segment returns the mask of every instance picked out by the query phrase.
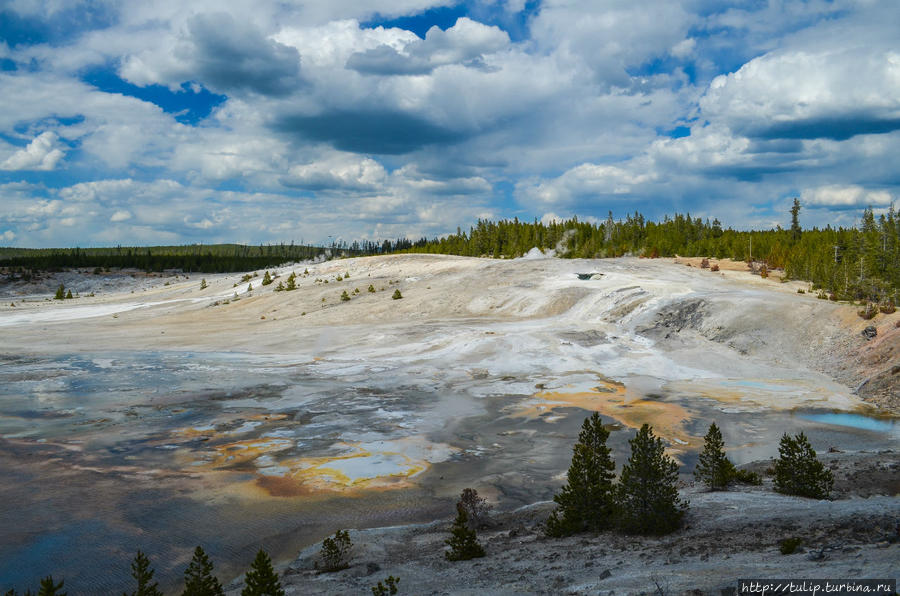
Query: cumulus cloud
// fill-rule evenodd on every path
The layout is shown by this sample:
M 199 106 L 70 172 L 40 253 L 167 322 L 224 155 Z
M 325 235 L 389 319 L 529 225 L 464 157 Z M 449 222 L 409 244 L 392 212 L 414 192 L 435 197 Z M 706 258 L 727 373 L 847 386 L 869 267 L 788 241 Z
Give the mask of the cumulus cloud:
M 63 151 L 57 147 L 59 138 L 57 134 L 51 131 L 46 131 L 37 136 L 27 147 L 16 152 L 0 164 L 0 169 L 7 170 L 28 170 L 47 171 L 54 170 L 65 155 Z
M 373 159 L 367 158 L 359 160 L 351 157 L 343 156 L 339 158 L 291 167 L 287 175 L 281 178 L 281 182 L 284 186 L 314 191 L 328 190 L 347 191 L 375 191 L 385 181 L 386 175 L 384 167 Z
M 497 52 L 508 47 L 510 42 L 508 34 L 497 27 L 485 25 L 463 17 L 458 19 L 455 25 L 444 31 L 435 26 L 428 30 L 424 40 L 416 39 L 407 43 L 400 48 L 385 44 L 372 49 L 352 54 L 347 61 L 346 67 L 365 74 L 388 75 L 416 75 L 429 73 L 438 67 L 451 64 L 483 67 L 483 55 Z
M 801 194 L 802 203 L 806 206 L 839 209 L 858 209 L 868 207 L 887 207 L 894 201 L 894 197 L 887 190 L 872 190 L 854 185 L 841 186 L 837 185 L 827 185 L 821 187 L 803 190 Z
M 560 176 L 549 180 L 522 184 L 518 189 L 523 198 L 547 205 L 552 204 L 566 205 L 586 197 L 608 197 L 618 195 L 628 195 L 634 187 L 654 180 L 655 174 L 638 171 L 637 164 L 630 164 L 626 167 L 585 163 L 568 170 Z
M 17 236 L 12 230 L 5 230 L 0 237 L 4 242 L 10 242 L 14 241 Z
M 753 137 L 805 139 L 822 138 L 845 140 L 857 135 L 885 133 L 900 129 L 900 55 L 895 44 L 887 46 L 877 43 L 846 47 L 836 46 L 789 49 L 770 53 L 752 60 L 733 73 L 715 78 L 699 104 L 704 116 L 726 124 L 737 133 Z
M 139 85 L 164 84 L 177 91 L 183 82 L 198 81 L 214 91 L 224 93 L 249 91 L 264 95 L 284 96 L 297 89 L 300 84 L 300 56 L 295 49 L 269 39 L 253 23 L 237 21 L 232 15 L 225 13 L 201 13 L 187 20 L 186 28 L 164 53 L 149 49 L 126 58 L 121 68 L 121 74 L 127 80 Z
M 110 218 L 110 222 L 114 222 L 113 223 L 125 221 L 132 218 L 132 216 L 130 212 L 126 210 L 116 210 Z

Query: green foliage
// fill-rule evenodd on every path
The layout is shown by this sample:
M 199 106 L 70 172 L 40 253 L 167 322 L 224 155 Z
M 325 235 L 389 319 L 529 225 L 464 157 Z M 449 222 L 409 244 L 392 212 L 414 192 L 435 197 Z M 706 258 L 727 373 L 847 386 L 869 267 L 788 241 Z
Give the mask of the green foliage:
M 801 227 L 799 223 L 799 214 L 801 209 L 801 205 L 798 198 L 794 198 L 791 210 L 791 237 L 792 243 L 796 243 L 800 241 L 802 233 Z
M 158 583 L 153 581 L 154 570 L 150 566 L 149 559 L 139 549 L 131 565 L 132 576 L 137 584 L 137 590 L 131 593 L 131 596 L 163 596 L 158 587 Z M 127 596 L 127 594 L 122 595 Z
M 615 468 L 610 449 L 606 444 L 610 432 L 603 427 L 600 415 L 596 412 L 584 420 L 578 440 L 573 449 L 573 454 L 567 477 L 568 482 L 553 499 L 559 505 L 546 522 L 546 533 L 551 536 L 563 536 L 584 531 L 597 532 L 612 526 L 614 521 L 615 499 L 614 479 Z
M 724 490 L 735 475 L 735 469 L 733 464 L 726 456 L 724 450 L 724 444 L 721 433 L 716 424 L 712 422 L 706 435 L 703 449 L 699 456 L 694 473 L 695 479 L 704 483 L 712 490 Z
M 245 586 L 241 592 L 241 596 L 285 596 L 285 592 L 282 587 L 277 575 L 274 570 L 269 556 L 264 550 L 260 549 L 257 554 L 250 568 L 245 577 Z
M 280 292 L 281 291 L 285 291 L 286 288 L 285 287 L 282 281 L 279 281 L 274 291 Z
M 283 288 L 287 291 L 291 291 L 297 289 L 296 282 L 296 276 L 293 271 L 288 278 L 286 286 Z
M 376 586 L 372 587 L 373 596 L 392 596 L 398 594 L 398 585 L 400 582 L 399 578 L 392 576 L 388 576 L 383 582 L 379 581 Z
M 335 572 L 348 568 L 352 548 L 352 544 L 349 534 L 346 530 L 338 530 L 333 537 L 325 538 L 322 543 L 319 555 L 319 560 L 314 563 L 315 568 L 323 572 Z
M 376 291 L 373 285 L 371 283 L 368 287 L 368 292 L 373 293 Z
M 40 587 L 37 596 L 66 596 L 68 593 L 60 591 L 63 587 L 64 582 L 62 579 L 57 585 L 53 580 L 51 575 L 42 579 L 40 583 Z
M 751 485 L 762 485 L 762 478 L 756 472 L 748 471 L 750 470 L 734 469 L 733 480 L 739 483 Z
M 73 299 L 73 295 L 71 291 L 71 289 L 69 289 L 65 297 L 67 299 Z
M 779 447 L 779 458 L 774 464 L 775 490 L 780 493 L 818 499 L 827 499 L 833 487 L 833 474 L 818 460 L 815 451 L 802 431 L 794 437 L 789 437 L 786 432 L 781 439 Z
M 269 271 L 265 271 L 264 277 L 263 278 L 261 282 L 262 286 L 266 286 L 271 284 L 273 281 L 273 279 L 270 274 Z
M 55 294 L 54 299 L 59 300 L 61 300 L 65 299 L 65 288 L 63 284 L 60 284 L 57 289 Z
M 344 290 L 339 298 L 343 301 L 350 301 L 351 299 L 346 290 Z
M 461 503 L 457 503 L 457 516 L 451 529 L 451 537 L 444 542 L 452 549 L 445 552 L 445 557 L 451 561 L 455 561 L 468 560 L 485 556 L 485 552 L 482 546 L 478 543 L 476 531 L 469 528 L 468 517 L 464 507 Z
M 399 289 L 396 289 L 391 298 L 395 300 L 402 299 L 403 297 Z
M 803 540 L 796 537 L 782 539 L 779 544 L 779 549 L 782 555 L 787 555 L 795 553 L 799 547 L 803 544 Z
M 185 579 L 185 588 L 181 596 L 224 596 L 224 591 L 219 581 L 213 574 L 213 564 L 201 547 L 197 545 L 192 559 L 185 571 L 184 575 Z
M 676 530 L 680 525 L 687 505 L 679 499 L 676 483 L 678 478 L 678 467 L 675 461 L 665 454 L 662 440 L 655 437 L 649 424 L 644 424 L 634 438 L 630 440 L 631 454 L 629 459 L 622 469 L 617 494 L 617 501 L 620 525 L 625 532 L 644 534 L 664 534 Z
M 207 288 L 208 286 L 207 282 L 204 277 L 201 281 L 200 289 L 202 290 Z

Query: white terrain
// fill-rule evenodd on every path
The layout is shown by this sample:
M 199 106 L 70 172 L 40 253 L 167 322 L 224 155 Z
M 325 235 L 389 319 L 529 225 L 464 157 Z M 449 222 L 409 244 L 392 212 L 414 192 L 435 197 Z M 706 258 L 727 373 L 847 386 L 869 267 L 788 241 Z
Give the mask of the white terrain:
M 0 548 L 0 577 L 27 578 L 53 572 L 77 593 L 122 592 L 133 550 L 148 550 L 165 589 L 174 593 L 193 546 L 203 543 L 234 595 L 256 548 L 264 545 L 279 565 L 288 594 L 361 594 L 389 574 L 401 577 L 401 594 L 549 593 L 716 593 L 734 586 L 738 577 L 898 577 L 900 494 L 900 312 L 863 322 L 852 307 L 817 299 L 804 283 L 760 279 L 740 270 L 715 272 L 662 259 L 566 260 L 530 253 L 531 259 L 494 260 L 428 255 L 369 257 L 281 267 L 273 285 L 261 286 L 263 270 L 246 282 L 241 275 L 143 276 L 104 288 L 88 274 L 67 282 L 82 297 L 61 301 L 6 286 L 0 318 L 0 498 L 28 503 L 16 512 L 0 509 L 8 537 Z M 683 496 L 691 502 L 685 529 L 663 538 L 585 535 L 561 540 L 544 538 L 540 528 L 562 483 L 582 419 L 595 410 L 608 422 L 617 465 L 625 461 L 633 431 L 647 421 L 681 465 Z M 766 472 L 783 433 L 803 431 L 835 474 L 835 501 L 814 501 L 775 494 Z M 710 421 L 721 426 L 732 461 L 763 473 L 764 485 L 708 494 L 692 482 L 691 471 Z M 464 487 L 474 487 L 494 505 L 493 522 L 480 533 L 488 557 L 456 564 L 443 559 L 455 499 Z M 311 568 L 323 536 L 347 527 L 356 546 L 349 570 L 318 575 Z M 101 536 L 100 540 L 57 572 L 54 545 Z M 788 536 L 804 539 L 800 554 L 780 555 L 777 543 Z M 119 557 L 101 569 L 120 578 L 80 570 L 100 556 Z M 296 291 L 274 291 L 295 271 Z M 860 334 L 870 324 L 878 331 L 872 340 Z

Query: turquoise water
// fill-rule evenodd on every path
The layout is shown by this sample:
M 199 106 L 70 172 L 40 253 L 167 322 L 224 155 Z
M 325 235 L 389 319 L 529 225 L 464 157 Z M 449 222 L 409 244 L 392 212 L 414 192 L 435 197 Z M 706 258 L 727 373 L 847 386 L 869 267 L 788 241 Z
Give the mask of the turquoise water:
M 863 415 L 846 412 L 831 412 L 829 413 L 814 413 L 798 414 L 799 417 L 811 421 L 834 425 L 856 428 L 856 429 L 888 433 L 897 429 L 896 420 L 892 419 L 875 418 Z

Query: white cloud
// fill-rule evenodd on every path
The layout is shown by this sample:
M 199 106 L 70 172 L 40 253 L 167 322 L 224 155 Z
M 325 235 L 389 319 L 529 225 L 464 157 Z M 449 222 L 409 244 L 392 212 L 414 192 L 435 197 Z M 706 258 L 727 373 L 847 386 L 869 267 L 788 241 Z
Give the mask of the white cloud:
M 55 169 L 64 156 L 64 152 L 57 147 L 58 137 L 55 132 L 45 131 L 33 139 L 29 145 L 13 154 L 0 164 L 0 169 L 7 170 L 26 170 L 49 171 Z
M 887 207 L 895 200 L 889 191 L 881 190 L 872 190 L 854 185 L 843 186 L 837 185 L 828 185 L 815 188 L 802 190 L 801 201 L 805 206 L 816 207 L 858 209 L 868 207 Z
M 125 221 L 131 219 L 132 215 L 129 211 L 120 209 L 114 212 L 111 217 L 109 221 L 114 223 L 119 222 Z
M 282 184 L 288 187 L 298 188 L 315 191 L 331 190 L 344 191 L 373 191 L 377 189 L 385 182 L 386 172 L 383 166 L 371 158 L 358 159 L 350 155 L 340 154 L 327 160 L 319 161 L 309 164 L 293 166 L 281 180 Z
M 14 241 L 17 236 L 12 230 L 7 230 L 0 234 L 0 238 L 5 242 L 10 242 Z

